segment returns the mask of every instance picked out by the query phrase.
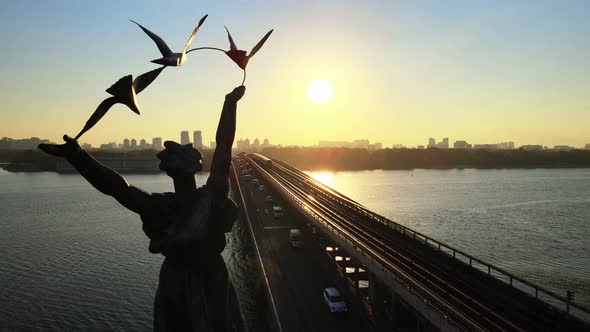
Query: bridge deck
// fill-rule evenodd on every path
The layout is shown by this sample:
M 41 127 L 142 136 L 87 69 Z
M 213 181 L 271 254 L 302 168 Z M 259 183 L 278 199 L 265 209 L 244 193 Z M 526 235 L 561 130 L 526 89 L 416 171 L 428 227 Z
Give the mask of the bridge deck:
M 295 212 L 289 210 L 279 219 L 272 217 L 272 205 L 287 206 L 270 187 L 261 193 L 256 185 L 239 178 L 240 189 L 248 211 L 248 217 L 261 257 L 272 294 L 282 331 L 369 331 L 369 325 L 364 309 L 355 297 L 351 295 L 345 286 L 334 265 L 326 255 L 324 250 L 316 243 L 304 238 L 305 245 L 300 248 L 293 248 L 290 244 L 288 231 L 292 228 L 303 228 L 302 217 Z M 348 301 L 349 312 L 345 314 L 333 314 L 328 311 L 328 307 L 322 300 L 321 294 L 325 287 L 337 287 Z M 274 202 L 264 201 L 267 195 L 273 196 Z
M 274 161 L 272 167 L 256 166 L 257 170 L 264 173 L 281 190 L 296 198 L 298 202 L 336 228 L 381 260 L 380 264 L 392 270 L 419 289 L 437 305 L 445 307 L 449 316 L 467 329 L 498 330 L 518 331 L 523 330 L 571 331 L 588 329 L 588 325 L 541 301 L 474 268 L 453 259 L 449 255 L 428 246 L 368 217 L 357 209 L 352 207 L 351 200 L 336 193 L 325 190 L 314 184 L 315 180 L 288 165 Z

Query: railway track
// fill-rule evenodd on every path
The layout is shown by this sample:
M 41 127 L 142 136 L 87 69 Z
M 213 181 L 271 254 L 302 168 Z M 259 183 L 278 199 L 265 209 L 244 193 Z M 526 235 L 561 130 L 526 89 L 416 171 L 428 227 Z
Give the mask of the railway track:
M 265 169 L 269 175 L 282 186 L 287 189 L 334 226 L 347 233 L 365 247 L 370 249 L 381 264 L 391 269 L 418 288 L 435 303 L 443 307 L 453 321 L 465 323 L 460 327 L 468 330 L 518 331 L 533 330 L 570 330 L 574 321 L 563 324 L 562 313 L 552 309 L 547 305 L 523 293 L 515 295 L 518 291 L 482 273 L 442 255 L 445 255 L 406 237 L 392 229 L 369 218 L 362 212 L 367 210 L 356 202 L 324 185 L 318 183 L 306 174 L 283 163 L 275 161 L 273 167 Z M 257 165 L 262 168 L 266 165 L 258 160 Z

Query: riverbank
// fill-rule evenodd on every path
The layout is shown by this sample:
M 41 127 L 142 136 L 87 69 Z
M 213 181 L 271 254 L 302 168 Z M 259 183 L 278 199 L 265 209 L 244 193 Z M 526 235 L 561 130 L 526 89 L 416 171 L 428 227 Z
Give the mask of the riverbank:
M 326 170 L 331 171 L 391 170 L 432 169 L 525 169 L 590 168 L 590 150 L 555 151 L 551 150 L 530 151 L 517 149 L 511 150 L 493 150 L 479 149 L 475 150 L 435 149 L 385 149 L 372 151 L 364 149 L 296 147 L 286 147 L 284 148 L 266 148 L 260 152 L 269 157 L 283 161 L 300 169 L 310 171 Z M 64 159 L 52 157 L 37 150 L 13 151 L 0 151 L 0 168 L 13 172 L 75 172 Z M 90 153 L 102 163 L 122 173 L 133 174 L 159 173 L 157 151 L 150 150 L 119 152 L 94 151 Z M 204 171 L 209 170 L 213 152 L 212 150 L 202 150 Z

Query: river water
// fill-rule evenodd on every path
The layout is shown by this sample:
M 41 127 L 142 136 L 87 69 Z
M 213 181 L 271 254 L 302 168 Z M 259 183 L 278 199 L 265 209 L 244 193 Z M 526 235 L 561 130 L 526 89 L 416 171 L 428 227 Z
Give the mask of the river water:
M 142 231 L 139 217 L 123 208 L 113 199 L 100 194 L 79 176 L 50 173 L 10 173 L 0 170 L 0 312 L 0 330 L 107 330 L 122 331 L 151 329 L 153 301 L 162 257 L 148 253 L 148 241 Z M 590 169 L 565 170 L 421 170 L 409 171 L 315 172 L 311 174 L 378 213 L 561 293 L 568 289 L 574 290 L 577 302 L 590 305 L 590 201 Z M 250 327 L 256 326 L 257 306 L 253 293 L 252 268 L 257 265 L 248 251 L 246 228 L 239 221 L 229 239 L 224 256 L 237 290 L 245 319 Z M 129 175 L 129 182 L 152 192 L 172 191 L 172 181 L 165 175 Z M 207 174 L 196 176 L 199 186 L 205 182 Z

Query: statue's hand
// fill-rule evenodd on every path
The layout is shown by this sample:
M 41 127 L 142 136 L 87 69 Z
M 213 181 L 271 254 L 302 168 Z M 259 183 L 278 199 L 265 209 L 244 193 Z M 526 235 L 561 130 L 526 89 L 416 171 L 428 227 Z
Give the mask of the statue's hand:
M 233 91 L 226 95 L 226 100 L 232 101 L 235 102 L 239 101 L 243 96 L 245 92 L 245 86 L 241 85 L 243 86 L 236 87 Z
M 66 143 L 60 145 L 54 144 L 39 144 L 37 147 L 46 153 L 58 157 L 65 157 L 69 156 L 73 152 L 81 150 L 81 148 L 76 140 L 64 134 L 63 139 Z

